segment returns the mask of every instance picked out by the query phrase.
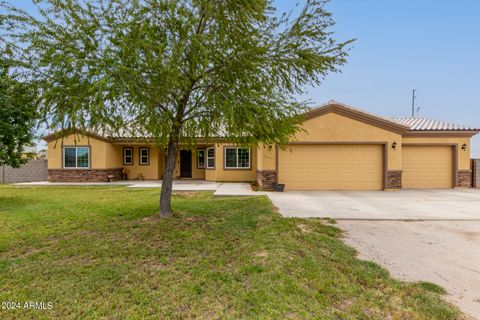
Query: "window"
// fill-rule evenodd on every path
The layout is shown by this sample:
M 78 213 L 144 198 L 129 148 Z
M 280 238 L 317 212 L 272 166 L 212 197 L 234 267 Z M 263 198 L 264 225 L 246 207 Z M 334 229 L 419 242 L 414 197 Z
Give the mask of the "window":
M 149 165 L 149 148 L 139 148 L 140 158 L 140 165 Z
M 225 150 L 225 168 L 234 169 L 250 169 L 250 148 L 230 147 L 226 147 Z
M 89 147 L 64 147 L 64 151 L 63 158 L 64 168 L 89 168 L 90 152 Z
M 123 164 L 126 165 L 133 165 L 133 148 L 132 148 L 128 147 L 130 148 L 124 148 L 123 151 Z
M 215 168 L 215 149 L 213 148 L 207 148 L 207 168 Z
M 197 149 L 197 168 L 205 168 L 205 149 Z

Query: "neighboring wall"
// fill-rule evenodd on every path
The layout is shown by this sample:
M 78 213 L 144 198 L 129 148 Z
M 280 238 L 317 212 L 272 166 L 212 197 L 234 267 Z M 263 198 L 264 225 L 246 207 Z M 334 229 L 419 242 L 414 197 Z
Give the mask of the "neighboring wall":
M 19 168 L 13 168 L 9 166 L 0 166 L 0 182 L 8 183 L 29 182 L 46 181 L 48 176 L 47 167 L 48 167 L 48 163 L 46 159 L 37 159 L 35 160 L 31 160 Z
M 473 187 L 478 188 L 480 188 L 480 159 L 474 159 L 472 160 L 473 178 Z

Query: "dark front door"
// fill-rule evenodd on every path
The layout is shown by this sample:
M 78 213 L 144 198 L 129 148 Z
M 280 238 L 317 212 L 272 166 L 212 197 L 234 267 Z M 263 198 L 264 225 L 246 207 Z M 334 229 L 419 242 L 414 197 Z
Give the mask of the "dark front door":
M 181 150 L 180 153 L 180 176 L 183 178 L 191 178 L 192 176 L 192 154 L 191 150 Z

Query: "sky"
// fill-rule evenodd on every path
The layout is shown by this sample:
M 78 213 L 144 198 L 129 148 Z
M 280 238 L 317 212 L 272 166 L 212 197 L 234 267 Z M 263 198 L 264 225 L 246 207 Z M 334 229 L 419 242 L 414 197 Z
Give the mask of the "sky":
M 381 116 L 411 116 L 411 89 L 417 89 L 416 105 L 420 107 L 419 116 L 472 126 L 480 128 L 480 61 L 476 61 L 480 56 L 480 20 L 478 16 L 480 9 L 480 1 L 470 0 L 404 0 L 400 1 L 388 0 L 331 0 L 327 7 L 337 24 L 331 30 L 339 41 L 356 39 L 350 50 L 347 64 L 341 67 L 342 72 L 328 75 L 320 86 L 311 88 L 300 99 L 311 100 L 313 104 L 320 104 L 333 99 Z M 306 2 L 302 0 L 273 0 L 279 12 L 294 9 L 296 4 Z M 472 141 L 472 157 L 480 157 L 480 137 L 476 136 Z M 30 0 L 15 0 L 16 5 L 25 9 L 33 8 Z
M 404 0 L 400 1 L 386 0 L 331 0 L 326 9 L 331 12 L 336 23 L 332 30 L 338 40 L 356 39 L 350 51 L 347 64 L 341 68 L 341 73 L 329 75 L 319 87 L 310 88 L 304 98 L 319 104 L 333 99 L 382 116 L 411 116 L 411 91 L 416 88 L 416 105 L 420 107 L 419 116 L 467 125 L 480 128 L 480 60 L 480 20 L 478 16 L 480 9 L 480 1 L 470 0 Z M 297 1 L 287 0 L 276 0 L 277 8 L 284 11 L 294 7 Z M 480 137 L 476 136 L 472 141 L 472 157 L 480 157 Z

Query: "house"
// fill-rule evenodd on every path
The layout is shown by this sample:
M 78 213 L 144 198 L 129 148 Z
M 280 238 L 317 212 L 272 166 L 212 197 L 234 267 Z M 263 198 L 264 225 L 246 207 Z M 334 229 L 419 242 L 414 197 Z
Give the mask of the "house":
M 334 101 L 330 102 L 305 114 L 302 131 L 298 132 L 286 148 L 258 146 L 254 147 L 237 146 L 223 139 L 208 142 L 200 140 L 193 149 L 180 146 L 174 176 L 178 179 L 204 179 L 210 181 L 256 181 L 265 188 L 270 188 L 277 183 L 285 185 L 286 190 L 318 190 L 323 189 L 346 190 L 382 190 L 408 188 L 444 188 L 467 187 L 471 186 L 470 149 L 470 140 L 480 129 L 473 128 L 422 118 L 382 118 Z M 60 133 L 54 133 L 43 138 L 48 142 L 48 175 L 50 181 L 106 181 L 109 175 L 120 179 L 123 167 L 129 170 L 128 178 L 162 179 L 164 167 L 164 151 L 145 139 L 126 137 L 107 137 L 91 133 L 65 135 Z

